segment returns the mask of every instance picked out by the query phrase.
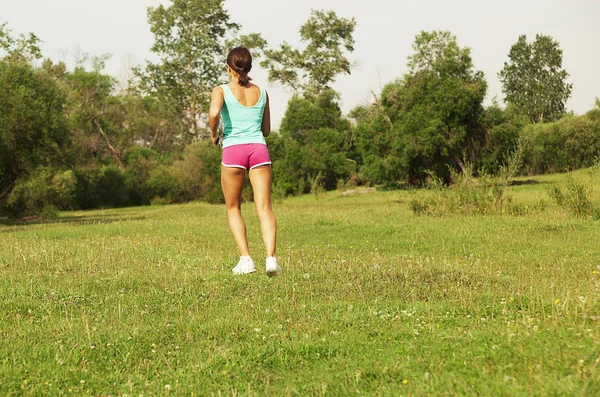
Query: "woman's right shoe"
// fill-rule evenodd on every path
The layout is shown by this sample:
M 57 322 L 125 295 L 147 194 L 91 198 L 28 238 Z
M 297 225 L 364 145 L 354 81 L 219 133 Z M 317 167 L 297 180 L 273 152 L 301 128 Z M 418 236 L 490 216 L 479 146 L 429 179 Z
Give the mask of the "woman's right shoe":
M 268 277 L 274 277 L 278 276 L 281 270 L 277 263 L 277 261 L 275 257 L 268 257 L 266 260 L 266 273 Z
M 253 262 L 251 258 L 245 259 L 247 258 L 240 258 L 240 260 L 236 266 L 232 269 L 234 275 L 240 275 L 252 273 L 256 271 L 254 262 Z

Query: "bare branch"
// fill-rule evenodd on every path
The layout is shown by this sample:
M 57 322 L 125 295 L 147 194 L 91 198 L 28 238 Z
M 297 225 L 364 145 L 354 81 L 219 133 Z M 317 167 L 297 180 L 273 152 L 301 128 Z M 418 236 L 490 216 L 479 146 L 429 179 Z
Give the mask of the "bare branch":
M 393 128 L 393 124 L 391 120 L 387 114 L 386 115 L 385 110 L 383 106 L 379 101 L 379 100 L 376 95 L 372 89 L 370 89 L 370 91 L 374 99 L 375 103 L 375 104 L 381 111 L 382 116 L 385 118 L 389 125 L 390 129 Z

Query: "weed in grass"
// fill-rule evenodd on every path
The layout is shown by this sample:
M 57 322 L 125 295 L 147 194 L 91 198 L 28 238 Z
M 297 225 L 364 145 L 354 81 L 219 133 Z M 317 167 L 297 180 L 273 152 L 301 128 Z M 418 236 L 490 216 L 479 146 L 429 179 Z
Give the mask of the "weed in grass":
M 577 180 L 571 172 L 566 174 L 564 188 L 555 183 L 548 187 L 547 192 L 551 199 L 564 210 L 577 217 L 591 217 L 595 219 L 600 219 L 600 204 L 594 200 L 593 189 L 593 181 L 594 175 L 600 167 L 600 158 L 596 161 L 594 166 L 590 168 L 588 173 L 589 179 L 587 183 Z
M 427 186 L 428 192 L 417 191 L 414 198 L 409 202 L 409 207 L 413 213 L 421 215 L 430 215 L 439 216 L 453 214 L 476 215 L 504 214 L 515 215 L 525 215 L 531 212 L 542 212 L 546 206 L 543 200 L 533 205 L 527 205 L 513 204 L 508 191 L 511 183 L 521 167 L 523 162 L 524 144 L 519 143 L 514 151 L 505 156 L 505 161 L 496 175 L 489 175 L 483 169 L 479 173 L 479 177 L 475 179 L 472 163 L 461 164 L 462 173 L 451 169 L 451 184 L 447 187 L 441 179 L 436 177 L 431 171 Z

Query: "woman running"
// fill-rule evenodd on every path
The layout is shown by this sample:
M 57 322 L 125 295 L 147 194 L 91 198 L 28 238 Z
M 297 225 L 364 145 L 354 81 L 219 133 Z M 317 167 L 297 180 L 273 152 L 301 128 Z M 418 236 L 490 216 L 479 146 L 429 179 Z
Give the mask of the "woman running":
M 271 200 L 271 163 L 265 140 L 270 133 L 270 121 L 269 98 L 265 90 L 250 82 L 249 73 L 252 67 L 252 58 L 249 50 L 243 47 L 235 47 L 227 56 L 227 68 L 231 81 L 214 89 L 211 95 L 211 103 L 209 113 L 209 119 L 212 141 L 217 144 L 217 132 L 219 124 L 219 115 L 223 120 L 223 128 L 224 132 L 222 158 L 221 183 L 226 205 L 229 225 L 240 255 L 240 259 L 232 272 L 237 275 L 252 273 L 256 271 L 254 263 L 249 254 L 245 223 L 241 214 L 241 196 L 247 169 L 254 194 L 254 199 L 260 221 L 261 229 L 266 250 L 266 272 L 269 277 L 277 276 L 280 270 L 275 257 L 276 243 L 276 221 L 272 211 Z

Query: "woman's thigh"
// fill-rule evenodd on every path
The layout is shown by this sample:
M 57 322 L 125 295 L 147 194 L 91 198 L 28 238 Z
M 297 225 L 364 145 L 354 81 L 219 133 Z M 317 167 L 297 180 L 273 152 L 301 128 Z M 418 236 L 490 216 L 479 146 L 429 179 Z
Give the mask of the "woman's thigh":
M 257 208 L 261 209 L 266 207 L 271 208 L 271 167 L 269 164 L 250 169 L 249 173 L 249 177 L 252 187 L 254 195 L 254 200 Z
M 228 207 L 240 205 L 241 196 L 245 180 L 245 169 L 241 168 L 235 168 L 222 166 L 221 171 L 221 184 L 225 200 Z

